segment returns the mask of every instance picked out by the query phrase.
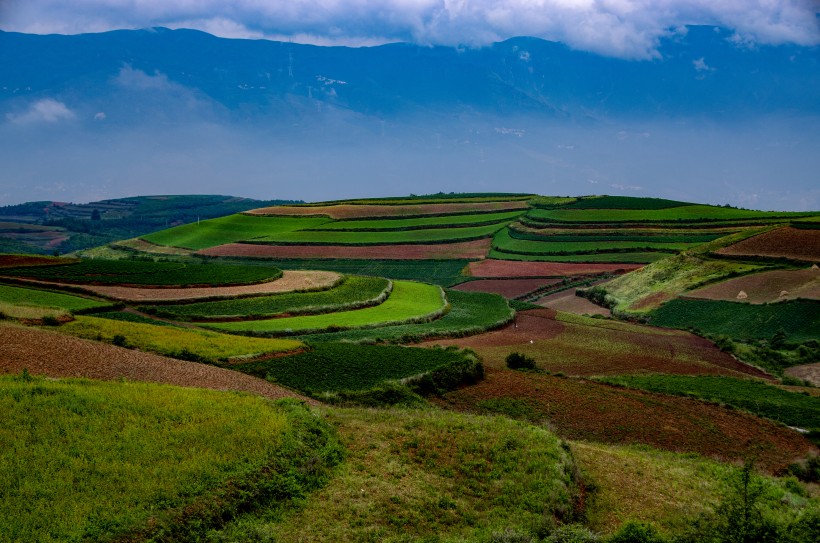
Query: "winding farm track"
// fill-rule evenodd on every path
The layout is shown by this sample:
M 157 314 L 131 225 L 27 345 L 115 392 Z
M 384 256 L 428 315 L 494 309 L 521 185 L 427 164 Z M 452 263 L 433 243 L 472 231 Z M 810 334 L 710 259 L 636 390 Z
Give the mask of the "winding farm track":
M 0 373 L 18 373 L 25 369 L 34 375 L 43 375 L 56 378 L 77 377 L 104 380 L 122 379 L 228 391 L 237 391 L 251 393 L 272 399 L 297 398 L 313 404 L 317 402 L 261 379 L 233 371 L 204 364 L 184 361 L 77 338 L 55 332 L 0 322 Z
M 483 259 L 489 250 L 492 240 L 488 238 L 471 241 L 451 243 L 351 246 L 339 245 L 278 245 L 239 243 L 226 244 L 199 251 L 197 255 L 210 256 L 282 259 L 293 258 L 379 259 L 412 260 L 437 259 Z
M 247 285 L 216 287 L 162 288 L 150 288 L 70 284 L 73 289 L 79 289 L 103 297 L 128 302 L 147 302 L 229 298 L 240 296 L 274 294 L 305 290 L 318 290 L 332 287 L 341 279 L 341 275 L 335 272 L 323 271 L 287 271 L 283 272 L 282 277 L 270 282 Z M 34 280 L 16 279 L 17 281 L 36 286 L 59 286 L 64 284 Z

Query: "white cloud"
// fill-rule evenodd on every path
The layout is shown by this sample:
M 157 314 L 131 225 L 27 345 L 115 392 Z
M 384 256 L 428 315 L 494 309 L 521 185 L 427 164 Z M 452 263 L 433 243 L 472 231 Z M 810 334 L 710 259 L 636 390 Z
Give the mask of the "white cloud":
M 50 98 L 37 101 L 31 104 L 28 109 L 20 113 L 11 113 L 7 114 L 7 119 L 17 124 L 27 124 L 47 122 L 48 123 L 55 123 L 61 121 L 74 119 L 77 116 L 62 102 Z
M 692 62 L 694 67 L 697 72 L 703 72 L 714 71 L 715 69 L 707 64 L 704 57 L 700 57 L 702 58 L 697 59 Z
M 653 58 L 661 38 L 683 32 L 687 24 L 721 25 L 734 30 L 734 42 L 747 46 L 758 43 L 815 45 L 820 44 L 816 2 L 812 0 L 614 0 L 236 0 L 189 0 L 174 2 L 163 0 L 72 0 L 28 0 L 9 3 L 0 25 L 7 30 L 37 33 L 68 33 L 93 32 L 117 28 L 142 28 L 156 26 L 195 28 L 224 37 L 281 39 L 291 37 L 294 41 L 324 44 L 370 45 L 392 41 L 410 41 L 423 44 L 461 45 L 481 45 L 515 36 L 528 35 L 564 42 L 574 48 L 627 58 Z
M 644 190 L 642 186 L 632 185 L 628 185 L 613 183 L 608 186 L 617 190 L 624 191 L 628 190 L 631 191 L 639 191 Z

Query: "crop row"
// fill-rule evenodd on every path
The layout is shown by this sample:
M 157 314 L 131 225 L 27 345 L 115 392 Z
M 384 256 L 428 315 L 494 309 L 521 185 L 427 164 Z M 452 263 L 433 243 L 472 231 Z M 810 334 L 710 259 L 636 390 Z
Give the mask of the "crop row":
M 73 312 L 111 307 L 110 303 L 62 293 L 33 289 L 0 285 L 0 302 L 12 305 L 52 308 Z
M 447 228 L 395 231 L 369 231 L 357 232 L 335 231 L 311 231 L 303 230 L 275 235 L 260 236 L 247 241 L 255 243 L 265 243 L 285 245 L 357 245 L 390 244 L 445 243 L 474 240 L 489 237 L 505 226 L 508 222 L 501 222 L 488 225 L 475 227 Z
M 512 220 L 523 214 L 524 210 L 517 211 L 444 215 L 429 217 L 410 218 L 341 220 L 323 224 L 307 230 L 314 231 L 394 231 L 441 228 L 446 227 L 485 226 Z
M 216 301 L 166 305 L 140 306 L 139 310 L 159 316 L 179 320 L 216 320 L 234 318 L 250 319 L 267 318 L 280 314 L 294 315 L 331 312 L 358 308 L 380 304 L 387 298 L 392 287 L 387 279 L 376 277 L 346 276 L 341 283 L 331 289 L 313 292 L 291 293 L 230 299 Z
M 612 231 L 604 233 L 595 232 L 589 233 L 582 230 L 576 230 L 571 234 L 564 233 L 556 234 L 520 230 L 510 226 L 509 231 L 510 237 L 514 239 L 547 242 L 606 242 L 611 241 L 632 242 L 669 243 L 705 243 L 726 235 L 724 232 L 703 232 L 695 233 L 691 232 L 681 233 L 643 233 L 637 229 Z
M 424 324 L 409 324 L 385 326 L 377 328 L 358 329 L 301 336 L 303 340 L 313 343 L 319 342 L 348 341 L 362 343 L 401 343 L 416 342 L 434 338 L 461 337 L 480 333 L 503 326 L 513 319 L 514 313 L 506 299 L 499 295 L 484 293 L 447 290 L 447 298 L 450 304 L 450 310 L 440 318 Z
M 570 209 L 565 207 L 554 209 L 531 209 L 526 216 L 531 219 L 545 221 L 586 223 L 593 222 L 640 222 L 663 221 L 710 221 L 755 219 L 772 220 L 791 219 L 812 216 L 813 212 L 770 212 L 718 207 L 705 205 L 687 205 L 678 207 L 659 209 Z
M 634 241 L 561 241 L 521 239 L 512 236 L 509 228 L 497 233 L 493 240 L 493 248 L 507 253 L 531 255 L 582 254 L 609 252 L 644 252 L 648 251 L 677 252 L 691 247 L 699 243 L 669 242 L 655 242 L 650 239 Z
M 274 319 L 205 324 L 208 328 L 235 333 L 261 335 L 288 335 L 296 333 L 306 333 L 353 328 L 382 326 L 410 322 L 428 321 L 438 317 L 446 311 L 447 303 L 441 288 L 433 285 L 404 281 L 394 281 L 391 294 L 384 303 L 373 307 L 330 313 Z
M 492 249 L 488 255 L 489 258 L 501 260 L 522 261 L 553 262 L 579 262 L 590 263 L 599 262 L 644 264 L 654 262 L 668 256 L 668 253 L 656 252 L 613 252 L 589 254 L 548 255 L 544 255 L 509 253 L 500 249 Z
M 273 267 L 234 265 L 190 264 L 178 262 L 160 262 L 136 260 L 83 260 L 72 264 L 56 266 L 23 267 L 3 270 L 1 274 L 12 277 L 81 284 L 85 283 L 154 286 L 182 286 L 201 285 L 208 286 L 253 284 L 274 280 L 282 276 L 282 271 Z
M 266 354 L 292 351 L 303 347 L 302 342 L 286 339 L 275 339 L 239 337 L 201 330 L 193 330 L 174 327 L 82 316 L 56 329 L 60 332 L 75 336 L 134 348 L 180 359 L 213 363 L 225 362 L 231 359 L 249 358 Z

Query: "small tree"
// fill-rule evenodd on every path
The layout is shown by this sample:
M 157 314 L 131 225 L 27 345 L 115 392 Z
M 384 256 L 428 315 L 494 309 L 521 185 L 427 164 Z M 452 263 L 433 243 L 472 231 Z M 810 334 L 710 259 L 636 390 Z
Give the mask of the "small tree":
M 534 359 L 518 352 L 511 352 L 506 358 L 506 364 L 509 369 L 535 369 L 536 367 Z

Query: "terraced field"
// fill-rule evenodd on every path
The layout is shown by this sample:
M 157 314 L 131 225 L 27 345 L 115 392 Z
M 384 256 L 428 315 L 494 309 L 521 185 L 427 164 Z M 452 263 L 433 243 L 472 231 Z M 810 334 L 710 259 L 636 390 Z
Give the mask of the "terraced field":
M 476 262 L 470 262 L 468 266 L 468 274 L 475 277 L 490 278 L 519 277 L 554 277 L 588 275 L 607 273 L 620 273 L 637 269 L 642 266 L 638 264 L 620 263 L 570 263 L 536 262 L 514 262 L 505 260 L 487 259 Z
M 279 206 L 248 211 L 244 215 L 267 216 L 288 216 L 301 217 L 322 216 L 340 220 L 375 217 L 412 217 L 432 215 L 519 210 L 525 210 L 529 207 L 525 201 L 516 200 L 510 201 L 486 201 L 464 202 L 453 201 L 441 202 L 418 201 L 415 205 L 398 201 L 391 203 L 387 200 L 378 200 L 373 203 L 346 204 L 298 206 Z
M 260 236 L 253 239 L 254 243 L 293 244 L 298 245 L 340 245 L 399 244 L 420 244 L 465 241 L 489 237 L 505 226 L 507 222 L 497 222 L 490 225 L 454 228 L 437 228 L 395 231 L 325 231 L 303 230 Z
M 712 300 L 739 301 L 758 304 L 797 299 L 799 298 L 820 300 L 820 271 L 812 269 L 802 270 L 778 270 L 752 274 L 731 279 L 684 293 L 686 297 Z
M 447 307 L 443 293 L 439 287 L 427 284 L 404 281 L 395 281 L 389 297 L 381 304 L 374 307 L 316 315 L 265 320 L 260 320 L 211 324 L 203 324 L 209 328 L 236 333 L 265 334 L 283 334 L 308 333 L 334 329 L 342 329 L 379 326 L 431 320 L 441 315 Z
M 15 306 L 58 309 L 71 312 L 112 306 L 109 302 L 100 301 L 67 294 L 48 291 L 0 285 L 0 308 L 8 315 L 8 306 Z
M 423 229 L 446 227 L 460 227 L 486 225 L 511 221 L 523 214 L 524 210 L 518 211 L 495 213 L 469 214 L 464 215 L 460 214 L 414 218 L 415 219 L 347 220 L 336 221 L 308 229 L 315 231 L 381 231 Z
M 498 252 L 529 255 L 588 254 L 615 252 L 627 252 L 636 253 L 650 251 L 655 251 L 673 253 L 693 247 L 701 243 L 701 241 L 688 242 L 678 241 L 666 241 L 671 237 L 651 236 L 642 236 L 623 239 L 613 236 L 556 236 L 544 237 L 522 234 L 508 228 L 495 235 L 493 239 L 493 248 Z
M 653 209 L 629 209 L 595 208 L 573 209 L 569 207 L 556 209 L 534 209 L 527 213 L 527 218 L 535 221 L 546 222 L 607 223 L 607 222 L 626 223 L 685 221 L 691 222 L 706 221 L 785 221 L 813 216 L 814 212 L 768 212 L 702 205 L 687 205 L 667 208 Z
M 734 256 L 765 256 L 775 258 L 786 258 L 810 262 L 820 262 L 820 229 L 801 229 L 790 227 L 783 227 L 743 240 L 737 243 L 718 250 L 719 254 Z
M 357 259 L 382 260 L 479 259 L 484 257 L 490 249 L 491 239 L 489 238 L 462 242 L 427 244 L 382 245 L 378 244 L 361 246 L 341 245 L 288 245 L 237 243 L 226 244 L 199 251 L 197 255 L 215 257 L 273 259 L 337 259 L 342 260 Z

